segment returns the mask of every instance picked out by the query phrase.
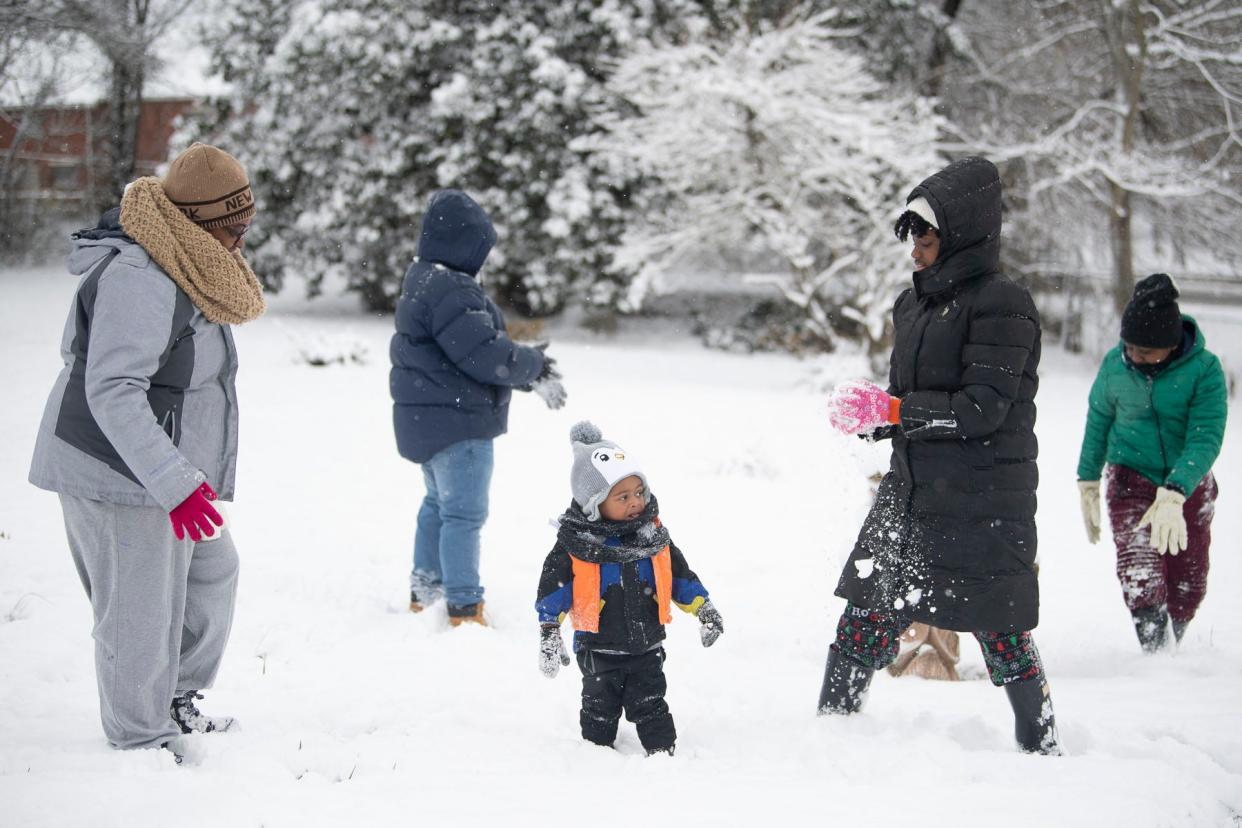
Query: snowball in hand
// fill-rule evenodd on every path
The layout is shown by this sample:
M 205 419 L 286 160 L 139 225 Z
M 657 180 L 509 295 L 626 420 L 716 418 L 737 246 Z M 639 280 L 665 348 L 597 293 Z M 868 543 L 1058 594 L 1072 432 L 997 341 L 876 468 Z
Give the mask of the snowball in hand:
M 846 434 L 856 434 L 868 432 L 888 422 L 891 397 L 880 387 L 866 380 L 849 380 L 838 385 L 831 394 L 828 403 L 829 420 L 835 429 Z

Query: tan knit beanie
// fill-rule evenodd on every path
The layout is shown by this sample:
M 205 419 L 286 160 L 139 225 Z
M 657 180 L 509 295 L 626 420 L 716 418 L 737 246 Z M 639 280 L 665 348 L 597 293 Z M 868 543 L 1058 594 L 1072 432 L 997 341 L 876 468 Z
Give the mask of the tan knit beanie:
M 177 156 L 172 162 L 162 182 L 163 190 L 173 204 L 190 219 L 206 230 L 241 223 L 256 213 L 255 202 L 246 172 L 240 163 L 229 154 L 215 147 L 196 142 Z

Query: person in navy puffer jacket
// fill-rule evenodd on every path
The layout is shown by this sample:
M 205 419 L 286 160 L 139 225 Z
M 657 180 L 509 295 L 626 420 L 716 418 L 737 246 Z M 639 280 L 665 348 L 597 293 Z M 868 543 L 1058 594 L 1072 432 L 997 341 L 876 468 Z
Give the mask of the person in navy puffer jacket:
M 536 391 L 553 410 L 564 405 L 565 395 L 554 360 L 543 352 L 543 346 L 528 347 L 509 339 L 502 314 L 480 285 L 478 275 L 497 238 L 488 214 L 464 192 L 448 189 L 433 194 L 424 213 L 417 258 L 406 273 L 395 316 L 396 332 L 391 343 L 390 391 L 394 402 L 394 427 L 400 455 L 421 465 L 427 492 L 418 513 L 410 587 L 410 610 L 416 613 L 442 594 L 448 606 L 449 621 L 455 626 L 467 621 L 483 624 L 483 591 L 478 573 L 480 531 L 488 512 L 488 494 L 493 462 L 493 439 L 506 432 L 511 390 Z

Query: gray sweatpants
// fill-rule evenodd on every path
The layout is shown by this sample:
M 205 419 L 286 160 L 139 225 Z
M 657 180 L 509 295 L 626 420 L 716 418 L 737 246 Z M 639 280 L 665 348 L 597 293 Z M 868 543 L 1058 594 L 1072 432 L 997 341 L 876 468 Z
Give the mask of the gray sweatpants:
M 199 543 L 175 538 L 167 513 L 157 507 L 125 506 L 60 494 L 71 554 L 93 608 L 96 669 L 103 730 L 113 748 L 154 748 L 181 733 L 170 717 L 170 704 L 175 694 L 211 687 L 218 670 L 232 622 L 239 563 L 229 530 L 217 540 Z

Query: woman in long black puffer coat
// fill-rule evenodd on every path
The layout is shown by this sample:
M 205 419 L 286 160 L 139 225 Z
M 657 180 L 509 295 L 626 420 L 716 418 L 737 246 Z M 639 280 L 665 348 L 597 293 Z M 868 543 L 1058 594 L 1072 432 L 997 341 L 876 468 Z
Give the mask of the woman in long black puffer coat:
M 1002 188 L 995 165 L 977 156 L 955 162 L 914 188 L 895 229 L 899 238 L 913 237 L 914 283 L 899 296 L 894 309 L 895 338 L 888 391 L 866 382 L 847 382 L 835 390 L 829 409 L 834 426 L 843 432 L 893 440 L 892 461 L 835 592 L 848 601 L 831 648 L 819 704 L 820 713 L 856 713 L 874 673 L 897 658 L 900 633 L 914 620 L 977 636 L 993 683 L 1004 687 L 1015 711 L 1017 741 L 1025 751 L 1059 753 L 1047 682 L 1030 631 L 1038 623 L 1038 587 L 1035 573 L 1037 452 L 1034 424 L 1040 342 L 1039 316 L 1027 291 L 998 272 Z

